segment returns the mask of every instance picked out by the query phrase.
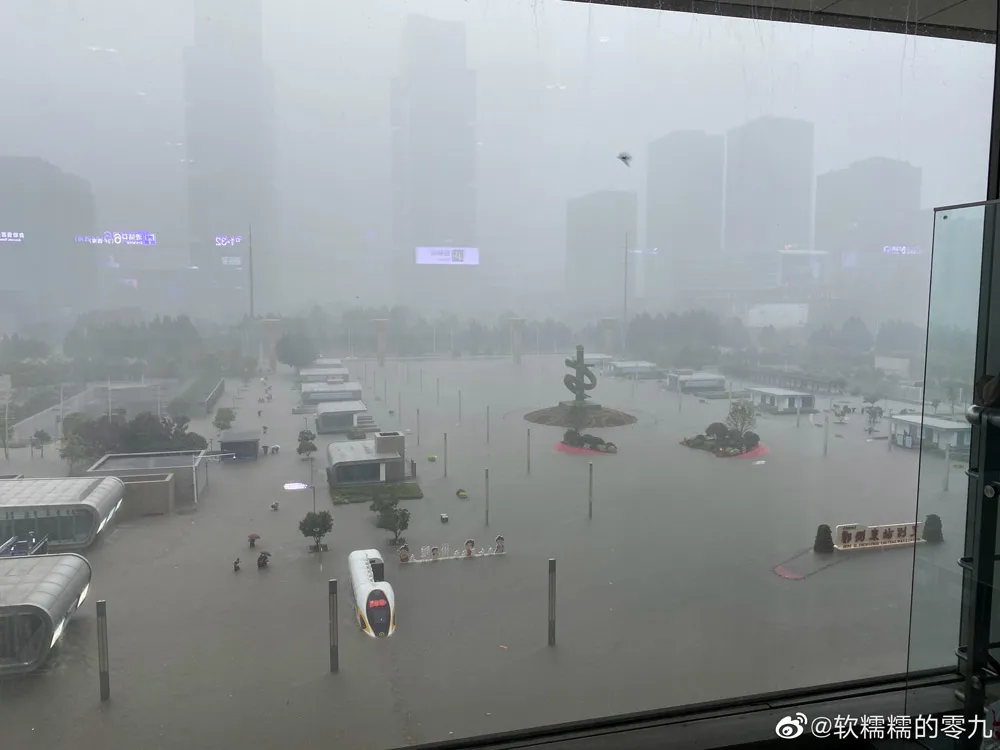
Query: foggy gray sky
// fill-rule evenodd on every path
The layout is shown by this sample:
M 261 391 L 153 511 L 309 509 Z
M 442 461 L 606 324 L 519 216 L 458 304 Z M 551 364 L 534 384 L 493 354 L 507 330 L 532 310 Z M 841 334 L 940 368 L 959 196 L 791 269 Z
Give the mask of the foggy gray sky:
M 264 57 L 275 78 L 278 170 L 276 180 L 292 291 L 301 259 L 329 271 L 340 256 L 355 273 L 360 247 L 377 254 L 389 237 L 389 82 L 398 73 L 400 32 L 408 13 L 465 22 L 468 36 L 468 66 L 478 74 L 479 243 L 504 257 L 489 258 L 534 288 L 561 282 L 566 199 L 597 189 L 629 189 L 644 194 L 644 152 L 649 141 L 674 129 L 691 128 L 720 133 L 760 114 L 787 115 L 816 122 L 816 174 L 874 155 L 905 159 L 922 168 L 924 207 L 983 199 L 994 47 L 971 43 L 691 15 L 603 7 L 552 0 L 370 0 L 362 4 L 296 0 L 264 0 Z M 193 39 L 193 0 L 9 0 L 1 4 L 0 88 L 7 103 L 2 129 L 4 153 L 40 156 L 93 182 L 102 226 L 182 233 L 186 214 L 184 147 L 184 127 L 182 51 Z M 302 287 L 309 296 L 322 294 L 318 273 Z M 624 149 L 637 156 L 627 170 L 613 156 Z M 181 262 L 188 249 L 177 243 L 163 251 Z

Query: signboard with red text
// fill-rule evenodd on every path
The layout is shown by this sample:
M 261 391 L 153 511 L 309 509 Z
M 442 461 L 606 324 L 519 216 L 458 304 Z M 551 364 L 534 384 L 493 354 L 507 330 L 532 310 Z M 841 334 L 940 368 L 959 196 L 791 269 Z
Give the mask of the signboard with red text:
M 923 522 L 873 526 L 865 526 L 857 524 L 837 525 L 834 537 L 834 545 L 837 550 L 846 550 L 883 547 L 895 547 L 910 544 L 914 544 L 922 541 Z

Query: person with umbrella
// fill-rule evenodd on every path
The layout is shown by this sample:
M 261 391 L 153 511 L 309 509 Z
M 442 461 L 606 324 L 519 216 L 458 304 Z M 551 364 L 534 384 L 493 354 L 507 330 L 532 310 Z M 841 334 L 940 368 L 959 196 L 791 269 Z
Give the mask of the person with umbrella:
M 254 549 L 256 541 L 261 538 L 259 534 L 255 533 L 248 534 L 249 547 Z
M 271 553 L 263 551 L 259 555 L 257 561 L 257 568 L 265 568 L 268 566 L 269 560 Z

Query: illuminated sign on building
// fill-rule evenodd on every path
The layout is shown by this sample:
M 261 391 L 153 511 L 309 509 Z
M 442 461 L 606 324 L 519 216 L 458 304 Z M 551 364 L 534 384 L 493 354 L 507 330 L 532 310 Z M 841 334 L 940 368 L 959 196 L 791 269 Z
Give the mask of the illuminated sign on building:
M 416 263 L 431 265 L 479 265 L 479 249 L 464 247 L 416 247 Z
M 113 232 L 105 231 L 103 235 L 93 236 L 76 236 L 75 241 L 79 243 L 100 244 L 116 244 L 154 246 L 156 245 L 156 234 L 149 232 Z
M 215 237 L 215 247 L 234 246 L 242 243 L 242 236 L 234 236 L 220 235 Z
M 222 265 L 232 267 L 242 267 L 242 257 L 238 256 L 223 256 L 221 259 Z
M 0 243 L 21 243 L 24 239 L 24 232 L 0 231 Z
M 894 255 L 917 255 L 922 254 L 922 248 L 915 246 L 884 246 L 883 251 L 885 254 Z

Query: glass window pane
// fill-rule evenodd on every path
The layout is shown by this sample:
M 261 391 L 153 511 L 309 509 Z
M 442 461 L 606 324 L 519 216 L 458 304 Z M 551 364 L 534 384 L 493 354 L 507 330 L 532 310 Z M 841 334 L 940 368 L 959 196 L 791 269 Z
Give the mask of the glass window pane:
M 253 747 L 304 746 L 300 715 L 319 717 L 311 735 L 336 734 L 344 747 L 386 748 L 869 678 L 955 662 L 967 436 L 960 419 L 970 392 L 977 252 L 974 212 L 935 217 L 933 208 L 983 199 L 996 48 L 993 44 L 725 17 L 562 0 L 369 0 L 186 0 L 180 3 L 0 2 L 0 69 L 5 75 L 0 191 L 0 373 L 11 373 L 7 471 L 51 477 L 83 474 L 104 453 L 142 453 L 113 461 L 129 479 L 128 521 L 111 524 L 85 553 L 113 613 L 115 683 L 136 716 L 191 716 L 191 732 Z M 11 736 L 60 747 L 92 678 L 90 661 L 71 658 L 39 688 L 19 684 Z M 375 549 L 384 557 L 386 638 L 374 642 L 360 626 L 348 554 Z M 45 534 L 79 549 L 101 523 L 85 512 L 24 519 L 0 487 L 0 534 Z M 177 449 L 219 449 L 225 432 L 268 448 L 248 461 L 177 459 Z M 339 580 L 341 676 L 325 680 L 329 578 Z M 163 744 L 158 723 L 144 719 L 106 728 L 112 746 Z M 92 604 L 67 625 L 64 654 L 93 641 Z M 316 404 L 348 393 L 364 410 L 323 415 Z M 333 529 L 305 538 L 307 512 L 332 512 Z M 236 697 L 233 711 L 206 712 L 219 685 Z M 283 714 L 256 702 L 264 673 L 269 696 L 296 708 Z M 941 519 L 943 542 L 918 541 L 930 514 Z M 44 431 L 53 438 L 43 454 L 24 443 Z M 557 569 L 550 642 L 549 559 Z M 151 507 L 176 507 L 176 515 L 144 517 Z
M 893 447 L 900 453 L 919 453 L 920 467 L 917 518 L 924 524 L 922 541 L 915 549 L 909 669 L 917 670 L 956 664 L 955 652 L 959 638 L 963 576 L 957 561 L 964 553 L 968 480 L 964 472 L 968 467 L 971 428 L 963 416 L 972 399 L 984 230 L 996 224 L 996 205 L 990 204 L 935 211 L 930 301 L 928 315 L 923 414 L 890 416 Z

